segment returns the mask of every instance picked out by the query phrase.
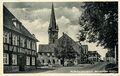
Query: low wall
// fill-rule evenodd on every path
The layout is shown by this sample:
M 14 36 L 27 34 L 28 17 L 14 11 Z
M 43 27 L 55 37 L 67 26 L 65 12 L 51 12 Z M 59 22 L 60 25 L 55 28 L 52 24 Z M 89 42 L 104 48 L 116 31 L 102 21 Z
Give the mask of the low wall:
M 37 68 L 34 66 L 25 66 L 25 71 L 35 70 Z
M 4 73 L 9 72 L 18 72 L 19 70 L 19 66 L 4 66 Z

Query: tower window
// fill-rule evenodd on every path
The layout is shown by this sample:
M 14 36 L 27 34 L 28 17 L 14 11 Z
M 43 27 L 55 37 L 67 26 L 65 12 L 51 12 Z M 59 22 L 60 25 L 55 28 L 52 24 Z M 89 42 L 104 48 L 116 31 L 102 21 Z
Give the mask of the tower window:
M 43 58 L 42 63 L 44 63 L 44 59 Z
M 53 40 L 53 44 L 55 42 L 54 38 Z

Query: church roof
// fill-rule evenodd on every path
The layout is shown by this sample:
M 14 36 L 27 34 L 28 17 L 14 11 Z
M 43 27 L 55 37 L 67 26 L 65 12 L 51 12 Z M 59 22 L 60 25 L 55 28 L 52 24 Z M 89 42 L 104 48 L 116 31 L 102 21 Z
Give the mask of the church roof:
M 56 42 L 56 44 L 59 44 L 57 45 L 61 44 L 66 45 L 61 42 L 63 41 L 64 42 L 68 40 L 70 45 L 74 47 L 73 48 L 79 55 L 81 52 L 81 46 L 76 43 L 72 38 L 67 35 L 68 34 L 63 33 L 63 34 Z
M 4 6 L 3 7 L 3 14 L 4 12 L 3 17 L 3 24 L 4 28 L 6 28 L 16 32 L 23 35 L 28 37 L 36 41 L 38 41 L 35 37 L 35 36 L 30 33 L 22 24 L 9 10 Z M 14 19 L 18 22 L 19 26 L 19 28 L 15 27 L 15 25 L 13 23 L 13 19 Z M 17 26 L 18 26 L 18 25 L 17 24 Z
M 41 44 L 40 43 L 38 52 L 54 52 L 54 48 L 56 46 L 53 44 Z

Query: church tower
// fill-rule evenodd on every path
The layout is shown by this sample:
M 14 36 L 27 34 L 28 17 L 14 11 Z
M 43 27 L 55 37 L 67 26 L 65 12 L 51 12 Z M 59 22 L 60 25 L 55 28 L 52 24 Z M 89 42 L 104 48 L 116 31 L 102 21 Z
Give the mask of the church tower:
M 49 44 L 54 44 L 55 42 L 58 38 L 58 30 L 59 32 L 58 26 L 57 26 L 55 17 L 54 8 L 53 4 L 52 3 L 51 15 L 50 22 L 48 30 L 49 38 Z

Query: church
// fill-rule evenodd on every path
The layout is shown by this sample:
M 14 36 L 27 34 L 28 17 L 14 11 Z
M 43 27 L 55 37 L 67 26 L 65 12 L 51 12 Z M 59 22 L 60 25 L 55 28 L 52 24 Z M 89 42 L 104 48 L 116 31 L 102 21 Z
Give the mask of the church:
M 65 58 L 63 62 L 62 57 L 61 55 L 61 57 L 57 57 L 58 55 L 58 53 L 56 53 L 56 49 L 60 51 L 62 51 L 62 46 L 68 46 L 66 47 L 70 46 L 71 49 L 72 47 L 72 53 L 74 56 L 75 57 L 71 58 L 71 62 L 75 65 L 80 64 L 78 63 L 82 63 L 81 59 L 82 57 L 83 54 L 84 56 L 83 51 L 84 51 L 82 47 L 82 45 L 80 45 L 71 38 L 65 33 L 63 33 L 63 34 L 59 39 L 58 36 L 59 28 L 56 22 L 55 14 L 54 9 L 54 7 L 52 3 L 51 16 L 50 21 L 48 29 L 49 43 L 47 44 L 39 44 L 38 51 L 38 63 L 39 61 L 38 65 L 48 65 L 46 66 L 53 65 L 51 66 L 58 65 L 62 65 L 64 63 L 66 66 L 68 61 L 69 62 L 70 60 L 66 58 Z M 65 52 L 67 48 L 64 48 Z M 69 51 L 68 52 L 69 54 Z

